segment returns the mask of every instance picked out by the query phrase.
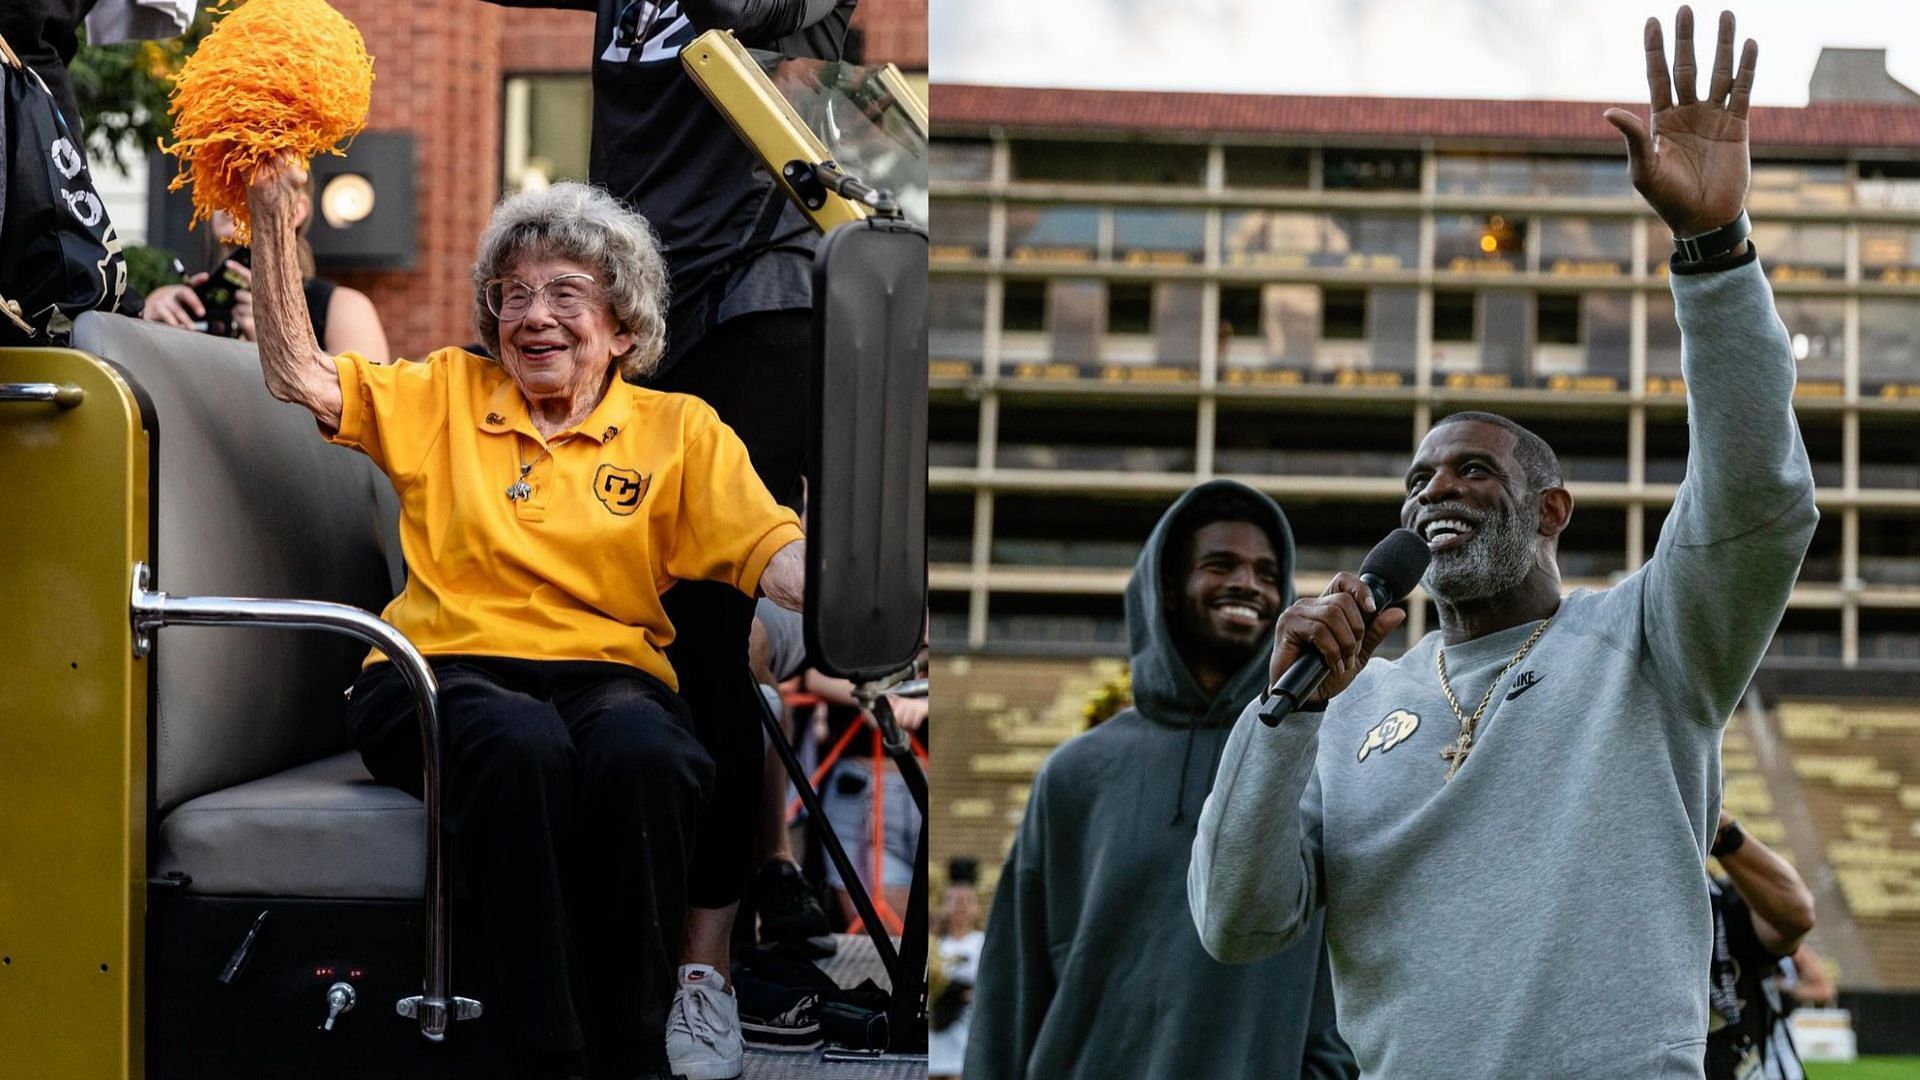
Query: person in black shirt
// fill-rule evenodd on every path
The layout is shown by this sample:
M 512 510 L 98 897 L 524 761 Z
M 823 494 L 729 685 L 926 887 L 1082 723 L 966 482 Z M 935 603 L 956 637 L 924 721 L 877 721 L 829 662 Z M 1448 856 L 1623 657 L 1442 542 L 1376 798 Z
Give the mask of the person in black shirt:
M 313 218 L 311 179 L 303 181 L 303 202 L 296 207 L 297 252 L 314 336 L 330 356 L 353 351 L 381 365 L 392 362 L 392 353 L 378 312 L 366 294 L 319 276 L 307 237 Z M 190 276 L 184 284 L 162 285 L 147 297 L 139 317 L 185 329 L 209 331 L 207 310 L 195 288 L 209 277 L 208 271 Z M 255 341 L 251 267 L 232 260 L 238 249 L 224 242 L 214 265 L 240 286 L 230 313 L 231 327 L 222 327 L 233 337 Z M 215 236 L 230 238 L 234 231 L 231 216 L 217 210 L 209 224 Z
M 56 106 L 57 115 L 77 147 L 85 147 L 83 120 L 68 69 L 79 49 L 79 27 L 100 0 L 5 0 L 0 3 L 0 40 L 4 40 L 13 54 L 44 83 Z M 124 286 L 114 311 L 139 318 L 146 299 L 135 287 Z M 136 33 L 125 26 L 120 30 L 140 36 L 177 36 L 180 30 L 166 31 L 167 18 L 149 14 Z M 31 344 L 29 340 L 14 340 L 18 336 L 6 322 L 0 320 L 0 344 Z M 5 167 L 8 142 L 0 142 L 0 169 Z M 0 172 L 0 194 L 5 192 L 4 174 Z
M 78 51 L 78 28 L 98 0 L 7 0 L 0 8 L 0 33 L 27 67 L 32 68 L 46 84 L 70 130 L 78 134 L 82 129 L 80 112 L 67 68 Z
M 1727 875 L 1709 880 L 1715 921 L 1709 995 L 1711 1009 L 1705 1072 L 1707 1080 L 1755 1080 L 1785 1076 L 1771 1052 L 1774 1025 L 1785 1022 L 1776 993 L 1765 981 L 1777 972 L 1782 959 L 1793 954 L 1814 924 L 1812 895 L 1791 865 L 1756 839 L 1746 835 L 1723 806 L 1712 851 Z
M 728 28 L 746 47 L 796 57 L 840 60 L 857 0 L 489 0 L 507 6 L 594 10 L 594 106 L 589 176 L 648 219 L 659 236 L 671 278 L 667 350 L 651 388 L 700 396 L 742 438 L 758 475 L 779 502 L 798 510 L 808 430 L 813 228 L 683 70 L 679 52 L 706 29 Z M 751 875 L 760 808 L 762 748 L 755 685 L 748 674 L 747 645 L 754 605 L 725 590 L 682 582 L 662 598 L 677 635 L 668 653 L 707 748 L 719 769 L 694 856 L 680 990 L 668 1025 L 668 1051 L 674 1070 L 690 1080 L 731 1080 L 744 1068 L 737 1005 L 726 986 L 733 918 Z

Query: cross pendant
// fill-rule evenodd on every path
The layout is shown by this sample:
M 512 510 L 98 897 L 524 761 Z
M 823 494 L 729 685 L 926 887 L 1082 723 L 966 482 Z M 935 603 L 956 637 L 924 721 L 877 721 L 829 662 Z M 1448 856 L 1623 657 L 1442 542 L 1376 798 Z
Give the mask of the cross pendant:
M 1449 779 L 1456 772 L 1469 753 L 1470 745 L 1464 739 L 1444 748 L 1441 753 L 1442 758 L 1449 764 L 1448 775 Z

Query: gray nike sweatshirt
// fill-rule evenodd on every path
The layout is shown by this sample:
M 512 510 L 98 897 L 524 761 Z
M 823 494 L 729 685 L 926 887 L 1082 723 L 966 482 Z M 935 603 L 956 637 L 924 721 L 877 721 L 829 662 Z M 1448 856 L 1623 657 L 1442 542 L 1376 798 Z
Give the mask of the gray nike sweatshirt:
M 1323 906 L 1341 1027 L 1366 1076 L 1396 1080 L 1457 1076 L 1644 1080 L 1703 1076 L 1711 918 L 1703 861 L 1718 811 L 1719 736 L 1775 631 L 1817 520 L 1809 464 L 1790 409 L 1794 361 L 1760 266 L 1752 262 L 1720 273 L 1673 278 L 1689 401 L 1690 448 L 1687 475 L 1649 563 L 1612 588 L 1566 595 L 1551 627 L 1495 691 L 1468 761 L 1450 782 L 1441 753 L 1460 732 L 1435 673 L 1436 631 L 1393 662 L 1374 661 L 1322 714 L 1299 713 L 1270 730 L 1249 705 L 1235 724 L 1199 824 L 1189 869 L 1189 906 L 1208 951 L 1223 959 L 1249 961 L 1287 945 Z M 1538 622 L 1446 648 L 1449 678 L 1468 713 Z

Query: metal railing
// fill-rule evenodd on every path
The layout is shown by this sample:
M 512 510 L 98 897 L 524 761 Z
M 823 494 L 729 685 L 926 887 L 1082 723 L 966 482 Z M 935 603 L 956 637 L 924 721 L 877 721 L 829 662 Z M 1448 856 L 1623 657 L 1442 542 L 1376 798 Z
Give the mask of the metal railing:
M 414 696 L 419 720 L 424 767 L 425 841 L 425 944 L 422 994 L 401 999 L 396 1005 L 398 1015 L 417 1019 L 422 1035 L 433 1041 L 443 1040 L 450 1021 L 480 1017 L 483 1008 L 480 1001 L 450 995 L 450 942 L 448 886 L 441 843 L 441 758 L 437 679 L 419 651 L 397 630 L 371 613 L 348 605 L 315 601 L 220 597 L 176 597 L 149 589 L 150 573 L 145 563 L 134 564 L 130 607 L 136 657 L 151 651 L 153 630 L 166 625 L 244 626 L 323 630 L 353 636 L 383 651 L 402 674 Z
M 55 404 L 62 408 L 71 408 L 80 404 L 84 399 L 84 390 L 77 385 L 53 383 L 33 382 L 29 383 L 0 383 L 0 402 L 41 402 Z

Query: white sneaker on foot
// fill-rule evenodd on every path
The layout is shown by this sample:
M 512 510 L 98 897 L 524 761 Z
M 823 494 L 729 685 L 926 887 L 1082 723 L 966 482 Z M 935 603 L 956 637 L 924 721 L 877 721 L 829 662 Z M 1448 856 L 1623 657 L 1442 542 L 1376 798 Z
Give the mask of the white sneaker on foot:
M 679 968 L 679 987 L 669 1013 L 666 1036 L 666 1047 L 671 1070 L 689 1080 L 735 1080 L 743 1074 L 744 1049 L 736 999 L 726 986 L 725 978 L 709 965 L 695 964 Z

